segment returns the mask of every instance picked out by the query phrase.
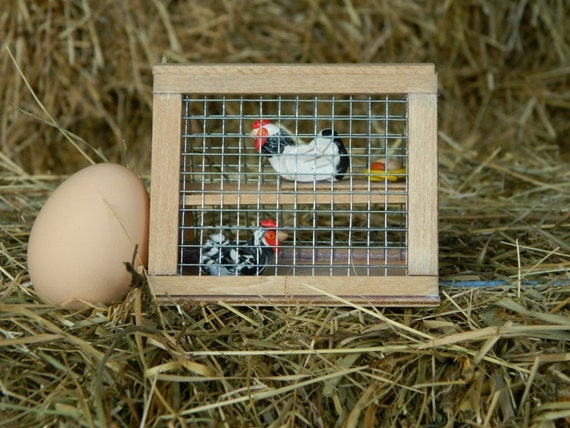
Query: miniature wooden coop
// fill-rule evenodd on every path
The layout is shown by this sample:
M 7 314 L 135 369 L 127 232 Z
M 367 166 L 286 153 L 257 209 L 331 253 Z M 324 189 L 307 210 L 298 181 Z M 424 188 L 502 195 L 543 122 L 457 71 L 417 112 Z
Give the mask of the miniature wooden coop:
M 367 305 L 414 306 L 439 304 L 437 220 L 437 78 L 433 64 L 383 65 L 226 65 L 155 65 L 154 79 L 149 266 L 150 283 L 157 295 L 188 298 L 204 302 L 222 301 L 247 304 L 342 304 L 349 301 Z M 285 129 L 298 144 L 310 144 L 323 128 L 333 129 L 346 148 L 350 164 L 341 180 L 300 181 L 282 178 L 272 167 L 266 155 L 255 149 L 251 132 L 254 122 L 267 119 Z M 206 274 L 201 264 L 207 238 L 220 231 L 237 244 L 244 244 L 264 219 L 275 219 L 278 229 L 289 234 L 260 276 L 222 276 Z M 395 167 L 382 172 L 378 162 Z

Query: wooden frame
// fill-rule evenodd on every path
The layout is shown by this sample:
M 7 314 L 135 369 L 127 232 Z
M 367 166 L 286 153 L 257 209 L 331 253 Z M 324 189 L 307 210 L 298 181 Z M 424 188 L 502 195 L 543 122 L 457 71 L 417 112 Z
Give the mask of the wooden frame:
M 349 301 L 367 305 L 411 306 L 437 305 L 439 301 L 438 285 L 437 186 L 437 79 L 434 64 L 384 65 L 229 65 L 160 65 L 154 67 L 153 116 L 149 261 L 148 269 L 151 286 L 156 294 L 187 298 L 205 302 L 222 301 L 241 304 L 310 304 L 339 305 Z M 177 258 L 180 167 L 180 149 L 183 94 L 263 94 L 268 93 L 291 94 L 303 93 L 318 94 L 406 94 L 408 102 L 408 161 L 410 174 L 408 178 L 408 267 L 406 276 L 343 277 L 279 276 L 227 277 L 177 275 Z

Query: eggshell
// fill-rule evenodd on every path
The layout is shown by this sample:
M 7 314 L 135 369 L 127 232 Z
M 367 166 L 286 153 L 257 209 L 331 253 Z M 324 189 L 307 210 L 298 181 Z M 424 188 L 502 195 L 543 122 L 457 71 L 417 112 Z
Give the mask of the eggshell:
M 38 295 L 46 302 L 73 308 L 79 308 L 85 305 L 84 301 L 95 304 L 100 303 L 108 304 L 124 298 L 129 289 L 131 278 L 123 263 L 132 261 L 136 244 L 138 248 L 135 268 L 146 265 L 148 253 L 149 196 L 143 183 L 132 171 L 118 164 L 103 163 L 84 168 L 64 181 L 48 199 L 36 218 L 30 234 L 28 246 L 28 265 L 31 281 Z

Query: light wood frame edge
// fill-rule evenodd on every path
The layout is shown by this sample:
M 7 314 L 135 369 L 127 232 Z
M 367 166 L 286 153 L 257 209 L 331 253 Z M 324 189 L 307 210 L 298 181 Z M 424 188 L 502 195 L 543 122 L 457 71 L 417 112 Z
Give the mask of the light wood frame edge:
M 440 302 L 437 277 L 419 276 L 368 277 L 359 279 L 357 295 L 354 285 L 355 277 L 335 277 L 335 281 L 330 281 L 329 277 L 296 276 L 218 277 L 206 277 L 158 276 L 150 278 L 150 284 L 155 295 L 174 299 L 181 298 L 207 303 L 215 303 L 219 302 L 264 305 L 279 305 L 297 303 L 316 305 L 343 305 L 347 302 L 377 305 L 402 306 L 427 306 L 436 305 Z
M 409 141 L 408 152 L 408 275 L 437 275 L 438 271 L 438 171 L 437 148 L 437 94 L 427 94 L 409 93 L 408 98 L 408 106 L 409 124 L 408 135 Z
M 437 82 L 434 64 L 322 64 L 318 65 L 306 64 L 301 65 L 281 64 L 208 64 L 174 65 L 158 65 L 153 67 L 154 80 L 153 87 L 154 93 L 221 94 L 236 94 L 238 90 L 242 94 L 323 94 L 340 93 L 359 94 L 382 93 L 386 94 L 407 93 L 437 93 Z
M 180 205 L 179 197 L 180 185 L 180 159 L 182 111 L 182 94 L 160 94 L 154 93 L 153 98 L 153 125 L 152 146 L 150 210 L 149 253 L 148 271 L 150 275 L 175 275 L 177 271 L 178 257 L 178 213 Z

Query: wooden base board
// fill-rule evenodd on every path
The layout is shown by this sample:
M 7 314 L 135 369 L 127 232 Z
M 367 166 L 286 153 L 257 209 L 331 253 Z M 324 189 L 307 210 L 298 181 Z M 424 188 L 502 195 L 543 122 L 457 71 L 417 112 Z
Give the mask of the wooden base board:
M 345 306 L 354 303 L 365 306 L 437 306 L 440 302 L 437 276 L 336 277 L 300 276 L 249 276 L 227 277 L 195 276 L 149 276 L 151 288 L 157 297 L 181 298 L 206 303 L 216 303 L 221 301 L 234 304 L 271 306 L 296 304 L 330 306 Z

